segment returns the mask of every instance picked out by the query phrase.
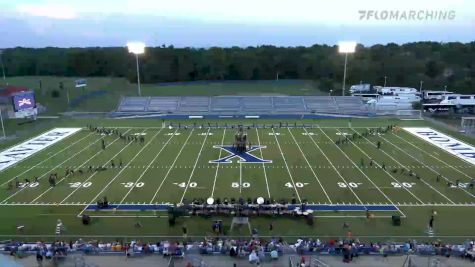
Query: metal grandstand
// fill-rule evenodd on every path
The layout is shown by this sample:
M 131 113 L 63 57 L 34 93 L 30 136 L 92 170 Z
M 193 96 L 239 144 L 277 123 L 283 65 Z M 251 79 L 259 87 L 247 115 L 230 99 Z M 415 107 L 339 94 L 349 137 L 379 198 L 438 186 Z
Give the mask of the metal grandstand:
M 123 97 L 114 115 L 116 116 L 136 114 L 140 115 L 145 114 L 192 115 L 294 115 L 317 114 L 350 115 L 367 116 L 370 112 L 360 97 L 346 96 L 348 97 L 336 96 L 214 96 L 210 97 L 192 96 L 184 96 L 180 97 Z

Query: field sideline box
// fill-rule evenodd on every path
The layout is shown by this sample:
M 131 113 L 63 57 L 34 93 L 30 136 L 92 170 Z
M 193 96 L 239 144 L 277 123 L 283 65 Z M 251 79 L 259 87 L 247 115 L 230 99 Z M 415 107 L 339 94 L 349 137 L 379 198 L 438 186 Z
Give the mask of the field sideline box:
M 475 147 L 471 145 L 465 143 L 454 138 L 439 132 L 431 128 L 427 127 L 404 127 L 403 129 L 411 134 L 424 140 L 435 146 L 436 146 L 453 155 L 465 161 L 475 165 Z
M 81 128 L 55 128 L 38 136 L 0 152 L 0 172 L 13 165 L 56 143 L 72 135 L 81 130 Z

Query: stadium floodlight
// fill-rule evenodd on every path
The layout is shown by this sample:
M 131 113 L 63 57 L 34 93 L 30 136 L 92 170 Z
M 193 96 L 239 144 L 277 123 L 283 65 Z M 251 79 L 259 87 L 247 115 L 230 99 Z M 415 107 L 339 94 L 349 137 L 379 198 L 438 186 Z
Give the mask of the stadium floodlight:
M 127 45 L 129 52 L 135 54 L 136 60 L 137 75 L 138 89 L 138 96 L 141 96 L 140 74 L 139 67 L 138 55 L 143 54 L 145 51 L 145 44 L 141 42 L 128 42 Z
M 345 93 L 345 88 L 346 76 L 347 56 L 350 53 L 354 53 L 357 43 L 353 41 L 342 41 L 341 43 L 340 41 L 338 45 L 339 49 L 339 53 L 344 53 L 345 55 L 344 72 L 342 90 L 342 94 L 344 97 Z

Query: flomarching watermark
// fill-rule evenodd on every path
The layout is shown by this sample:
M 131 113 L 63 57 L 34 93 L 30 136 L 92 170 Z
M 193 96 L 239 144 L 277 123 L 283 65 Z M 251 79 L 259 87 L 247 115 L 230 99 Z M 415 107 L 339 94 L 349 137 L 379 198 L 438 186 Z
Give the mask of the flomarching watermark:
M 358 12 L 360 16 L 358 20 L 381 20 L 404 21 L 423 21 L 432 20 L 432 21 L 439 20 L 437 21 L 446 20 L 454 20 L 456 15 L 454 10 L 391 10 L 359 10 Z

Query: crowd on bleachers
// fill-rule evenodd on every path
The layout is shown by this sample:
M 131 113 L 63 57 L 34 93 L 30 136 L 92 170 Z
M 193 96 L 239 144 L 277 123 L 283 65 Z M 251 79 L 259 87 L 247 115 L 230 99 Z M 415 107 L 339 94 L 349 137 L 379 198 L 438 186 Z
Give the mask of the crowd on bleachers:
M 249 259 L 276 258 L 285 253 L 291 254 L 308 255 L 316 254 L 337 255 L 343 256 L 345 261 L 350 261 L 355 257 L 362 255 L 380 255 L 384 257 L 392 255 L 402 255 L 406 254 L 454 256 L 466 258 L 475 261 L 475 249 L 474 240 L 467 240 L 461 244 L 451 244 L 440 241 L 435 241 L 431 243 L 420 243 L 415 240 L 395 243 L 361 242 L 357 239 L 332 239 L 324 241 L 317 238 L 302 238 L 292 243 L 287 243 L 281 238 L 264 239 L 256 237 L 245 239 L 238 239 L 214 237 L 200 240 L 186 242 L 170 241 L 162 241 L 154 243 L 137 241 L 123 242 L 119 241 L 111 242 L 101 242 L 96 240 L 88 241 L 80 240 L 67 242 L 57 241 L 52 243 L 42 242 L 28 243 L 11 241 L 0 244 L 0 250 L 13 256 L 22 257 L 26 254 L 36 254 L 48 259 L 65 257 L 68 253 L 82 252 L 88 254 L 95 254 L 122 253 L 127 257 L 151 254 L 160 254 L 166 256 L 182 256 L 186 253 L 195 254 L 226 254 L 232 257 L 249 257 Z

